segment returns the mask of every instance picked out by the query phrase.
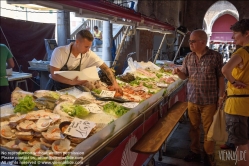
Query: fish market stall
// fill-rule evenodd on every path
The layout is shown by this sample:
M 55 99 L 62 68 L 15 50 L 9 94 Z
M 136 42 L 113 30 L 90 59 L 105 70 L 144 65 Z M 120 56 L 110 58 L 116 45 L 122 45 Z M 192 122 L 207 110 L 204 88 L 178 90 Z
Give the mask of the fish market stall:
M 53 164 L 66 162 L 72 162 L 79 165 L 121 165 L 121 163 L 126 163 L 126 165 L 142 165 L 149 156 L 131 152 L 130 149 L 136 141 L 140 139 L 158 120 L 176 101 L 186 101 L 186 81 L 182 81 L 172 74 L 172 66 L 165 66 L 159 67 L 151 63 L 144 63 L 132 62 L 128 70 L 121 76 L 117 76 L 118 82 L 124 93 L 123 97 L 112 91 L 104 83 L 99 81 L 89 82 L 90 85 L 73 87 L 56 92 L 52 91 L 40 90 L 33 93 L 17 89 L 12 94 L 11 103 L 1 107 L 1 150 L 21 152 L 31 152 L 29 153 L 16 153 L 21 161 L 32 162 L 26 158 L 33 156 L 33 161 L 45 162 L 49 162 Z

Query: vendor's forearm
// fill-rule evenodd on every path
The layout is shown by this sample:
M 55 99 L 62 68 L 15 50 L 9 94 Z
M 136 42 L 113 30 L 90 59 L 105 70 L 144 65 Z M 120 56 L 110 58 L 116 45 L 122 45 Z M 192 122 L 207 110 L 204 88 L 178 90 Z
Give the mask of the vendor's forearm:
M 53 76 L 52 74 L 52 79 L 59 82 L 70 85 L 72 85 L 72 80 L 66 78 L 60 75 L 56 74 L 54 74 Z
M 112 71 L 110 70 L 112 69 L 108 69 L 108 71 L 106 73 L 107 76 L 112 83 L 113 84 L 117 84 L 116 79 Z
M 117 84 L 116 79 L 113 72 L 112 71 L 106 64 L 102 64 L 100 67 L 101 69 L 107 76 L 112 83 L 113 84 Z

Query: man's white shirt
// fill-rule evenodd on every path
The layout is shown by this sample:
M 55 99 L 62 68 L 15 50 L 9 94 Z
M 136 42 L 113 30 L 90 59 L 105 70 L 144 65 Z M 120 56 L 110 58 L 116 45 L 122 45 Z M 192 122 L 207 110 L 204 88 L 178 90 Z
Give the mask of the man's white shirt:
M 61 69 L 66 63 L 67 62 L 67 66 L 69 70 L 73 70 L 74 69 L 79 65 L 81 57 L 81 54 L 79 54 L 76 58 L 71 52 L 69 59 L 68 58 L 70 51 L 70 48 L 73 43 L 68 44 L 70 45 L 62 46 L 55 48 L 53 52 L 51 57 L 50 66 Z M 90 49 L 87 53 L 83 54 L 82 53 L 82 57 L 80 69 L 81 71 L 82 69 L 94 66 L 98 67 L 102 65 L 104 63 L 102 59 L 92 51 Z M 68 59 L 68 63 L 67 60 L 67 58 Z
M 50 66 L 61 69 L 66 63 L 67 62 L 67 66 L 69 70 L 73 70 L 74 69 L 79 65 L 81 57 L 81 54 L 80 54 L 76 57 L 71 53 L 69 59 L 68 58 L 70 51 L 70 48 L 73 43 L 68 44 L 70 45 L 62 46 L 55 48 L 53 52 L 51 57 Z M 90 50 L 84 54 L 82 54 L 82 58 L 81 63 L 80 70 L 82 70 L 86 68 L 94 66 L 99 67 L 104 63 L 102 59 L 92 51 Z M 51 79 L 51 75 L 49 75 L 50 77 Z M 67 60 L 67 58 L 68 59 L 68 63 Z

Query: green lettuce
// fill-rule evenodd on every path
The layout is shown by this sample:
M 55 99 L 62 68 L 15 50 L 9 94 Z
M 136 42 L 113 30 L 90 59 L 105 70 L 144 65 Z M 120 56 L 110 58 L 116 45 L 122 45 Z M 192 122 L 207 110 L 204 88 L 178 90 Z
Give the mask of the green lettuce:
M 18 112 L 22 114 L 28 113 L 28 112 L 32 111 L 35 107 L 35 103 L 32 96 L 25 96 L 24 98 L 20 99 L 18 104 L 15 106 L 14 111 L 15 113 L 19 113 Z
M 80 118 L 82 118 L 88 115 L 89 113 L 89 111 L 87 109 L 80 105 L 72 105 L 66 104 L 61 106 L 63 111 L 67 113 L 68 115 Z
M 163 75 L 164 74 L 156 73 L 156 76 L 159 78 L 161 78 Z
M 79 118 L 83 118 L 83 117 L 88 115 L 89 113 L 89 111 L 87 109 L 80 105 L 75 105 L 75 116 Z
M 52 91 L 50 91 L 49 94 L 49 96 L 53 97 L 54 99 L 58 100 L 60 96 L 61 95 L 56 92 Z
M 95 94 L 99 94 L 103 91 L 102 90 L 98 89 L 93 89 L 93 92 L 97 93 Z
M 153 88 L 153 85 L 151 84 L 142 83 L 144 84 L 142 85 L 148 88 Z
M 116 103 L 112 101 L 113 102 L 110 102 L 106 104 L 103 106 L 104 112 L 111 114 L 115 116 L 119 117 L 123 115 L 129 111 L 129 109 L 117 104 Z

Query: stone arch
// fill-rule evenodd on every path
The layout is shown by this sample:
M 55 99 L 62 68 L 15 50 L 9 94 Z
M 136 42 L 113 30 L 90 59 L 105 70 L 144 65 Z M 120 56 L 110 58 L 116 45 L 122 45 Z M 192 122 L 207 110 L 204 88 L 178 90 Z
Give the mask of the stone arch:
M 224 15 L 228 14 L 232 16 L 237 20 L 239 20 L 239 14 L 237 8 L 232 2 L 225 0 L 221 0 L 223 1 L 217 1 L 210 5 L 208 9 L 204 15 L 203 20 L 203 28 L 206 32 L 208 36 L 208 43 L 210 42 L 210 38 L 212 34 L 212 29 L 214 24 L 217 19 Z
M 207 23 L 204 17 L 203 24 L 203 30 L 207 31 L 208 30 L 207 27 L 208 29 Z
M 226 14 L 232 15 L 232 16 L 236 18 L 236 20 L 239 20 L 239 15 L 235 12 L 231 10 L 224 10 L 222 11 L 213 17 L 213 18 L 209 26 L 209 28 L 210 32 L 211 32 L 214 22 L 220 17 Z
M 207 21 L 206 22 L 207 27 L 206 30 L 207 33 L 211 33 L 214 22 L 220 17 L 226 14 L 232 15 L 234 17 L 238 20 L 239 20 L 239 16 L 238 11 L 236 7 L 232 2 L 225 0 L 221 1 L 217 1 L 210 6 L 209 7 L 204 16 L 203 20 Z

